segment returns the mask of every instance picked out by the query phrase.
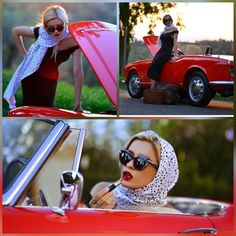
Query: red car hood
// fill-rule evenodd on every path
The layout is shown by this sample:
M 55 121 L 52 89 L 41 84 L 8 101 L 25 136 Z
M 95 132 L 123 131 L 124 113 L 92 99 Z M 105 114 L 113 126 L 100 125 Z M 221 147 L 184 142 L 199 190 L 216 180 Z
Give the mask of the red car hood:
M 73 23 L 69 25 L 69 30 L 70 32 L 81 49 L 84 55 L 90 64 L 94 71 L 100 83 L 113 104 L 116 105 L 117 103 L 117 46 L 116 26 L 105 22 L 95 21 L 86 21 L 80 22 Z
M 148 49 L 152 56 L 153 58 L 158 51 L 160 49 L 157 44 L 158 38 L 158 36 L 144 36 L 143 39 Z

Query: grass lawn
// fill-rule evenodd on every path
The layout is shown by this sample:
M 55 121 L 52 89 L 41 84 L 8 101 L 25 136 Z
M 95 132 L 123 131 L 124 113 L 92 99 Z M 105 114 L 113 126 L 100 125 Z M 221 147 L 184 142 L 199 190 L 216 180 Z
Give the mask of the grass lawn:
M 102 87 L 92 87 L 84 86 L 82 92 L 82 96 L 81 100 L 83 109 L 95 113 L 111 109 L 113 108 L 113 105 L 108 98 Z M 72 110 L 74 106 L 75 97 L 74 94 L 74 86 L 66 82 L 62 81 L 58 81 L 56 95 L 54 103 L 54 107 Z M 3 73 L 2 91 L 4 92 L 6 88 L 13 73 L 8 70 L 4 70 Z M 20 86 L 15 96 L 16 100 L 16 107 L 22 106 L 22 91 Z M 3 116 L 7 116 L 9 110 L 7 102 L 3 101 L 3 107 L 2 112 Z

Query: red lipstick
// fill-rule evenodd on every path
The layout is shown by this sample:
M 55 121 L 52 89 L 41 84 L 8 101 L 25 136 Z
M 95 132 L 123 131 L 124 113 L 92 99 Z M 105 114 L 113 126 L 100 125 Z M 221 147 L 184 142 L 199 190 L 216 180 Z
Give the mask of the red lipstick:
M 131 173 L 127 171 L 124 171 L 122 176 L 123 180 L 124 180 L 128 181 L 132 179 L 133 177 Z

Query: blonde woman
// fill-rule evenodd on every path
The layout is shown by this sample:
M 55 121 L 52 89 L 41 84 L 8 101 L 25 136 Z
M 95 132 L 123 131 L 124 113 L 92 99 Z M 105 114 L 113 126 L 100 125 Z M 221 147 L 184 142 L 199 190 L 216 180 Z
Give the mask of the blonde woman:
M 119 159 L 121 166 L 121 181 L 110 185 L 105 182 L 101 182 L 94 186 L 91 192 L 91 199 L 89 203 L 90 207 L 99 208 L 112 208 L 128 210 L 140 210 L 164 213 L 180 213 L 179 211 L 167 204 L 166 198 L 168 193 L 173 187 L 177 181 L 179 173 L 177 158 L 173 147 L 165 140 L 156 134 L 154 131 L 149 130 L 147 131 L 143 131 L 135 135 L 130 139 L 125 148 L 120 150 L 119 155 Z
M 15 72 L 4 94 L 4 98 L 9 104 L 10 109 L 15 108 L 15 103 L 16 103 L 14 95 L 20 83 L 22 84 L 23 98 L 23 105 L 40 106 L 52 107 L 53 106 L 57 83 L 59 75 L 58 68 L 60 64 L 68 59 L 72 54 L 73 62 L 73 70 L 75 89 L 75 98 L 76 96 L 74 110 L 81 111 L 82 109 L 80 101 L 83 79 L 84 78 L 82 64 L 82 53 L 68 30 L 68 16 L 64 8 L 58 5 L 54 5 L 48 7 L 42 14 L 40 26 L 33 27 L 23 26 L 15 26 L 12 31 L 14 40 L 20 55 L 24 59 Z M 30 47 L 28 53 L 23 42 L 23 37 L 34 38 L 36 39 L 35 43 Z
M 156 54 L 148 70 L 147 75 L 150 78 L 151 82 L 151 88 L 154 88 L 155 86 L 158 82 L 159 81 L 161 72 L 165 64 L 171 59 L 172 55 L 174 56 L 173 59 L 176 59 L 178 55 L 177 54 L 177 48 L 178 30 L 174 24 L 173 25 L 173 20 L 171 16 L 168 14 L 163 17 L 163 24 L 165 25 L 164 30 L 160 35 L 158 39 L 158 44 L 159 50 Z

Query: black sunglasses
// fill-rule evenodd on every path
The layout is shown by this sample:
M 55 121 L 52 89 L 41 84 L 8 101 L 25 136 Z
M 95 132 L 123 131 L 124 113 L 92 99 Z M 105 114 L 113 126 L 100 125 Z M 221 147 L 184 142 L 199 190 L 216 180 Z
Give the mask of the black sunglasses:
M 172 21 L 172 19 L 170 18 L 166 18 L 165 20 L 164 18 L 164 23 Z
M 61 24 L 56 26 L 51 26 L 47 27 L 47 31 L 51 33 L 54 33 L 56 29 L 59 33 L 60 32 L 64 30 L 64 28 L 65 24 Z
M 124 149 L 123 149 L 119 151 L 119 159 L 121 164 L 125 166 L 132 160 L 133 160 L 133 166 L 136 170 L 140 171 L 145 169 L 147 166 L 149 164 L 157 170 L 159 165 L 158 163 L 151 161 L 148 157 L 142 156 L 134 157 L 128 150 Z

